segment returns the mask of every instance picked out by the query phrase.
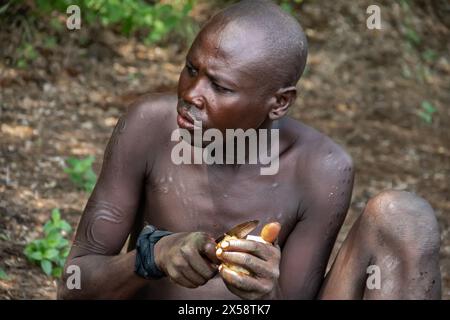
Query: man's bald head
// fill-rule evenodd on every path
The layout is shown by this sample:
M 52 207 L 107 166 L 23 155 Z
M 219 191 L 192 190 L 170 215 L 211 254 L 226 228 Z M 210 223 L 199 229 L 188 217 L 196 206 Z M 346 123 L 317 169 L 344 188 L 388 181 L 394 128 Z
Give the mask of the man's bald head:
M 272 79 L 277 86 L 291 86 L 296 84 L 304 71 L 307 57 L 307 41 L 301 26 L 294 18 L 271 1 L 263 0 L 246 0 L 235 4 L 221 11 L 209 20 L 200 33 L 207 33 L 212 32 L 219 35 L 219 39 L 215 39 L 217 50 L 227 53 L 234 57 L 238 56 L 243 67 L 257 67 L 259 71 L 264 73 Z

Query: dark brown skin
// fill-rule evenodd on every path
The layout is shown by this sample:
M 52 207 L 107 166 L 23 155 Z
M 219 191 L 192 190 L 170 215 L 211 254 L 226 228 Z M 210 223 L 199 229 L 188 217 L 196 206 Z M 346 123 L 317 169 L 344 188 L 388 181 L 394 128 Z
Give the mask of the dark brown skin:
M 352 192 L 354 172 L 351 157 L 325 135 L 285 115 L 298 94 L 294 85 L 275 89 L 264 84 L 275 82 L 260 70 L 265 67 L 255 56 L 255 50 L 246 50 L 248 44 L 238 37 L 223 39 L 220 24 L 214 24 L 203 29 L 189 51 L 186 66 L 180 74 L 178 95 L 148 95 L 135 102 L 117 124 L 106 150 L 101 174 L 81 219 L 67 265 L 78 265 L 81 269 L 81 290 L 67 290 L 64 284 L 65 276 L 59 287 L 58 296 L 65 299 L 114 298 L 175 299 L 310 299 L 318 297 L 344 297 L 361 298 L 366 296 L 364 288 L 365 270 L 379 251 L 375 235 L 370 241 L 371 231 L 363 232 L 355 225 L 354 237 L 345 242 L 346 258 L 340 253 L 324 285 L 324 274 L 332 248 L 349 206 Z M 223 131 L 227 128 L 276 128 L 280 130 L 280 171 L 274 176 L 262 176 L 258 165 L 174 165 L 171 160 L 171 149 L 177 143 L 170 140 L 171 132 L 178 127 L 177 118 L 187 107 L 206 128 L 216 128 Z M 279 221 L 281 230 L 275 245 L 245 240 L 233 240 L 220 256 L 221 260 L 241 265 L 254 273 L 254 277 L 238 274 L 223 268 L 218 272 L 220 261 L 216 256 L 214 239 L 236 224 L 255 219 L 262 221 L 253 234 L 258 234 L 265 223 Z M 146 223 L 175 233 L 160 240 L 155 247 L 156 264 L 167 276 L 160 280 L 145 280 L 134 273 L 136 239 Z M 346 277 L 354 279 L 352 287 L 340 292 L 338 269 L 347 262 L 349 255 L 358 261 Z M 439 294 L 438 270 L 433 264 L 423 281 L 434 284 L 427 295 L 434 297 Z M 359 259 L 352 250 L 352 240 L 361 244 L 368 242 L 366 256 Z M 426 253 L 434 257 L 436 245 L 432 240 Z M 119 254 L 130 234 L 129 252 Z M 396 195 L 390 201 L 408 202 L 412 200 Z M 371 208 L 369 217 L 379 215 L 378 208 Z M 397 240 L 391 246 L 400 252 L 402 247 Z M 249 39 L 261 39 L 256 32 Z M 435 236 L 424 232 L 423 238 Z M 254 46 L 265 47 L 256 40 Z M 434 217 L 431 209 L 428 216 Z
M 67 263 L 79 265 L 82 272 L 82 290 L 65 290 L 62 297 L 91 298 L 131 298 L 139 296 L 150 298 L 237 298 L 226 287 L 220 277 L 216 277 L 194 290 L 184 288 L 188 279 L 182 275 L 189 260 L 191 265 L 202 264 L 201 258 L 183 258 L 182 249 L 198 257 L 197 252 L 210 257 L 216 253 L 213 239 L 233 226 L 247 220 L 258 219 L 262 222 L 253 234 L 258 234 L 264 222 L 277 221 L 283 226 L 277 242 L 283 251 L 282 257 L 300 256 L 304 259 L 281 260 L 281 269 L 271 276 L 281 275 L 278 281 L 288 290 L 293 283 L 283 276 L 290 267 L 298 271 L 299 287 L 314 281 L 314 287 L 306 288 L 305 296 L 313 297 L 319 288 L 330 252 L 350 199 L 353 175 L 350 158 L 333 142 L 316 131 L 287 117 L 279 121 L 281 143 L 280 172 L 273 176 L 261 176 L 257 165 L 243 165 L 239 167 L 203 165 L 174 165 L 169 157 L 174 142 L 170 142 L 170 133 L 176 126 L 176 97 L 152 96 L 137 102 L 121 120 L 125 127 L 122 131 L 116 130 L 107 149 L 101 174 L 78 227 L 76 238 Z M 160 240 L 155 248 L 157 265 L 174 276 L 155 281 L 144 280 L 134 274 L 135 250 L 118 256 L 130 232 L 132 245 L 146 222 L 177 233 Z M 341 197 L 328 197 L 336 185 L 344 193 Z M 335 166 L 341 166 L 341 171 L 334 170 Z M 151 149 L 152 139 L 157 146 Z M 173 284 L 183 282 L 184 287 Z M 199 280 L 195 285 L 203 284 Z

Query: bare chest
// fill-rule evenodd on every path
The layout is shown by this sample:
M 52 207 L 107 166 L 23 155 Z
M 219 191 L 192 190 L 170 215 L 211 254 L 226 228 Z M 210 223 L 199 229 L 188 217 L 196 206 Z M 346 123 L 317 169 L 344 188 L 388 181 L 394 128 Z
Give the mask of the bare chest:
M 281 222 L 282 228 L 279 239 L 280 246 L 284 243 L 285 239 L 297 221 L 297 215 L 300 201 L 299 197 L 300 192 L 288 175 L 261 176 L 257 170 L 235 172 L 215 171 L 210 168 L 195 166 L 178 166 L 170 164 L 162 170 L 158 170 L 147 183 L 145 187 L 145 201 L 143 213 L 143 221 L 173 232 L 186 232 L 203 231 L 217 237 L 233 226 L 244 221 L 257 219 L 261 222 L 253 234 L 258 234 L 265 223 L 276 221 Z

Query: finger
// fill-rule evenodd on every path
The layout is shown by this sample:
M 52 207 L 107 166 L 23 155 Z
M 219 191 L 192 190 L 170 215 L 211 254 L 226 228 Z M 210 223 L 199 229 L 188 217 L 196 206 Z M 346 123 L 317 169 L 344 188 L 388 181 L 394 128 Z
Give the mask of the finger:
M 188 268 L 184 268 L 179 270 L 183 276 L 193 284 L 196 286 L 200 286 L 204 285 L 207 281 L 207 279 L 206 279 L 199 274 L 189 266 Z
M 170 265 L 167 269 L 167 274 L 170 280 L 175 283 L 181 286 L 189 288 L 194 288 L 199 287 L 193 283 L 189 280 L 181 273 L 176 270 L 171 266 Z
M 230 252 L 224 251 L 220 256 L 223 261 L 229 264 L 234 264 L 242 267 L 254 273 L 257 277 L 266 278 L 274 278 L 278 276 L 277 267 L 275 266 L 272 267 L 268 265 L 268 262 L 262 260 L 250 254 L 241 252 Z
M 218 265 L 221 263 L 219 259 L 217 258 L 216 253 L 216 244 L 214 240 L 212 239 L 208 239 L 206 243 L 204 243 L 200 250 L 213 264 Z
M 278 236 L 281 229 L 281 224 L 277 222 L 273 222 L 266 224 L 263 228 L 260 234 L 262 239 L 268 242 L 273 243 L 274 243 Z
M 258 299 L 260 299 L 261 295 L 256 292 L 253 292 L 241 290 L 226 283 L 225 284 L 226 286 L 230 292 L 243 299 L 253 300 Z
M 182 249 L 181 252 L 186 261 L 188 261 L 190 267 L 202 277 L 206 281 L 212 278 L 216 274 L 217 270 L 217 266 L 214 265 L 208 262 L 202 257 L 198 251 L 189 249 Z
M 222 264 L 219 268 L 220 275 L 221 275 L 224 281 L 227 286 L 231 286 L 239 290 L 248 291 L 265 292 L 266 288 L 261 282 L 254 278 L 245 274 L 235 272 Z
M 272 257 L 274 253 L 274 249 L 272 245 L 262 243 L 250 240 L 240 239 L 233 239 L 226 241 L 222 241 L 221 248 L 226 251 L 245 252 L 250 253 L 266 261 Z

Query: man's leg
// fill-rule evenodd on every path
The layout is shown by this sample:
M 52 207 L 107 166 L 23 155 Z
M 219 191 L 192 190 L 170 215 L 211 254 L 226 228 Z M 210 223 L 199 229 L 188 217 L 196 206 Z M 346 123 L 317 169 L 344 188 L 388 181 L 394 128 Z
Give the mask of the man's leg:
M 365 209 L 352 228 L 326 277 L 318 298 L 326 299 L 439 299 L 441 295 L 441 281 L 439 265 L 439 254 L 440 238 L 438 224 L 431 206 L 424 200 L 411 193 L 398 191 L 385 191 L 369 200 Z M 370 289 L 365 285 L 368 277 L 367 269 L 371 264 L 379 267 L 381 279 L 380 289 Z

